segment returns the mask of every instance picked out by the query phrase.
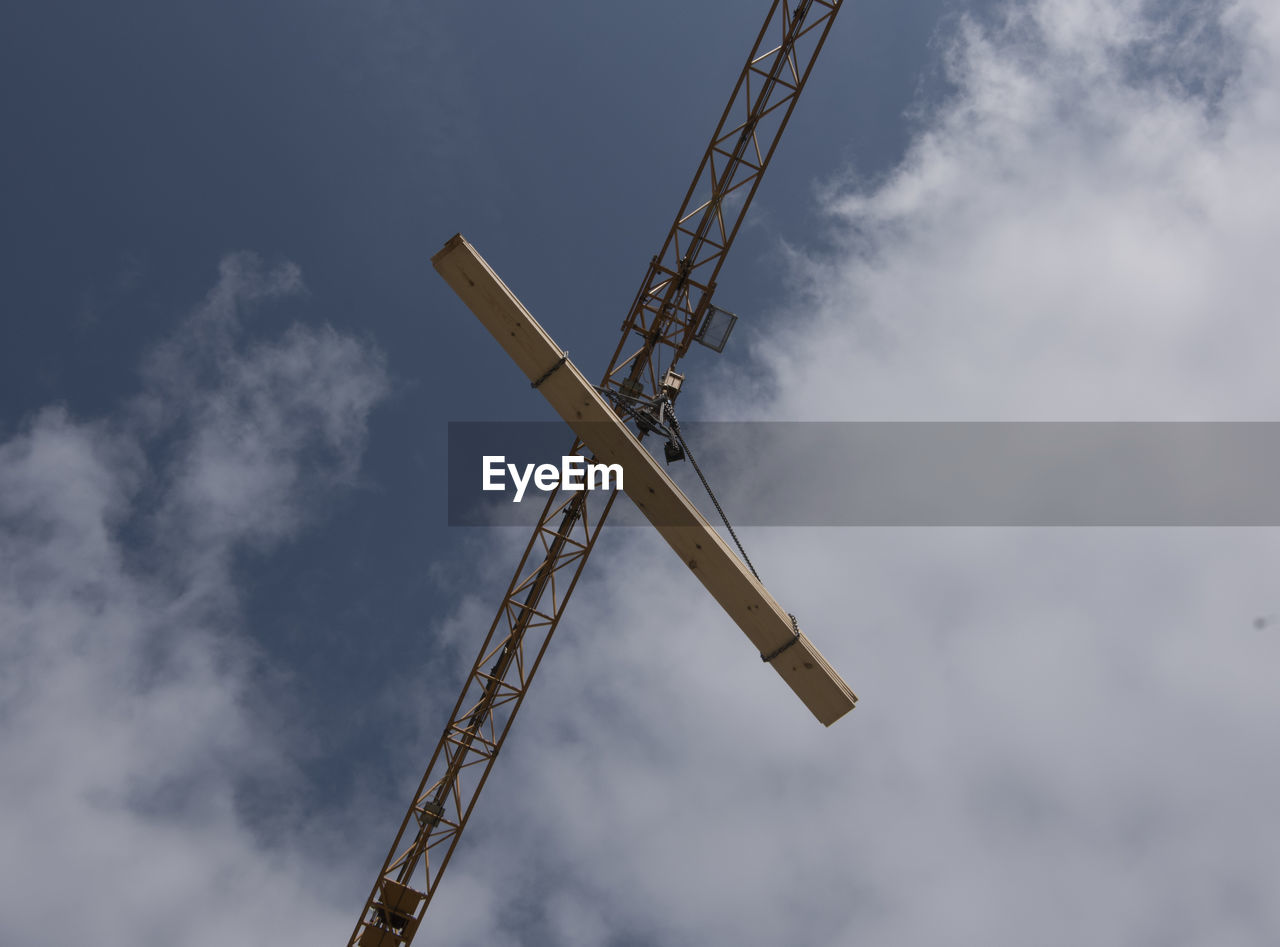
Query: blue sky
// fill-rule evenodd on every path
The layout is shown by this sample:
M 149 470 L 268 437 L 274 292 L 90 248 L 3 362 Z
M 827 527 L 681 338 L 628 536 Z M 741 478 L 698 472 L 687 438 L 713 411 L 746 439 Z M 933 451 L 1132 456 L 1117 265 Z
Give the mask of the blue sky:
M 141 358 L 209 289 L 225 254 L 250 250 L 268 266 L 289 261 L 301 269 L 306 294 L 280 302 L 245 331 L 268 339 L 299 316 L 362 339 L 385 354 L 392 392 L 372 415 L 363 486 L 311 525 L 326 532 L 276 552 L 242 593 L 262 626 L 317 628 L 336 641 L 361 641 L 377 625 L 394 641 L 418 640 L 423 620 L 441 607 L 421 578 L 455 538 L 445 532 L 441 453 L 447 420 L 551 417 L 503 363 L 482 346 L 458 351 L 477 331 L 429 267 L 428 257 L 454 232 L 467 232 L 591 374 L 602 369 L 649 257 L 658 249 L 764 13 L 729 14 L 718 4 L 612 9 L 584 3 L 547 12 L 516 6 L 491 23 L 470 4 L 39 5 L 8 14 L 6 68 L 14 73 L 4 121 L 24 147 L 7 151 L 4 245 L 13 291 L 0 372 L 6 433 L 49 402 L 95 418 L 137 391 Z M 886 166 L 906 143 L 901 117 L 920 81 L 939 4 L 920 4 L 890 17 L 884 8 L 847 12 L 726 272 L 722 303 L 761 323 L 785 291 L 777 219 L 798 239 L 815 223 L 814 183 L 857 162 L 870 171 Z M 374 652 L 348 644 L 340 661 L 274 633 L 263 644 L 285 661 L 307 663 L 307 702 L 332 709 L 325 695 L 351 675 L 365 687 L 386 674 Z M 330 722 L 330 740 L 361 739 L 342 714 Z
M 447 527 L 443 453 L 449 420 L 547 419 L 550 414 L 429 267 L 429 256 L 455 231 L 466 234 L 590 376 L 600 372 L 648 259 L 658 248 L 765 10 L 720 3 L 514 5 L 47 3 L 4 12 L 0 40 L 5 300 L 0 362 L 0 879 L 0 940 L 29 943 L 341 942 L 347 935 L 525 536 Z M 597 551 L 422 935 L 459 944 L 810 943 L 1271 943 L 1280 927 L 1267 887 L 1277 865 L 1275 631 L 1275 530 L 748 530 L 749 549 L 767 582 L 863 700 L 829 732 L 813 724 L 653 536 L 615 530 Z M 1279 25 L 1268 4 L 1039 0 L 1030 4 L 866 3 L 844 9 L 721 279 L 716 301 L 743 317 L 726 355 L 690 357 L 683 413 L 711 419 L 902 420 L 1275 420 Z M 779 480 L 795 458 L 761 458 L 757 469 L 715 474 Z

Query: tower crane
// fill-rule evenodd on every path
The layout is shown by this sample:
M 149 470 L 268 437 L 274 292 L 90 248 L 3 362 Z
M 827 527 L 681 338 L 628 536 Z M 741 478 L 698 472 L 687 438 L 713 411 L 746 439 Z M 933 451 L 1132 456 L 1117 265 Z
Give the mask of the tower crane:
M 674 369 L 696 341 L 719 351 L 735 318 L 711 305 L 717 276 L 844 0 L 774 0 L 659 254 L 654 256 L 622 325 L 622 337 L 599 386 L 591 385 L 465 239 L 456 235 L 433 259 L 433 265 L 577 434 L 570 453 L 622 464 L 626 492 L 817 718 L 827 726 L 852 707 L 857 699 L 773 598 L 654 461 L 638 439 L 649 432 L 670 433 L 665 423 L 684 378 Z M 404 947 L 412 942 L 618 493 L 617 489 L 595 492 L 558 489 L 551 492 L 348 942 L 350 947 Z M 668 460 L 680 454 L 679 436 L 668 442 Z

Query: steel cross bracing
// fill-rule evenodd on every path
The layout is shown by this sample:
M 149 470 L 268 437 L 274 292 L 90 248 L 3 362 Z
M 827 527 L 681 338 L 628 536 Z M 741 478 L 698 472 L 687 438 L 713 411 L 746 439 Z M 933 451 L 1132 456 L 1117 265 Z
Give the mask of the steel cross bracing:
M 720 270 L 841 5 L 841 0 L 804 0 L 793 7 L 774 1 L 660 253 L 653 260 L 622 327 L 622 336 L 603 383 L 631 394 L 656 395 L 662 375 L 686 353 L 708 309 Z M 669 363 L 653 357 L 658 346 L 670 348 Z
M 548 499 L 446 727 L 349 940 L 351 947 L 398 947 L 411 943 L 614 501 L 617 493 L 555 492 Z M 717 276 L 843 0 L 802 0 L 793 6 L 774 0 L 660 254 L 655 256 L 623 324 L 622 338 L 600 386 L 634 396 L 657 397 L 662 375 L 686 353 L 711 301 Z M 571 453 L 583 453 L 583 444 L 575 439 Z

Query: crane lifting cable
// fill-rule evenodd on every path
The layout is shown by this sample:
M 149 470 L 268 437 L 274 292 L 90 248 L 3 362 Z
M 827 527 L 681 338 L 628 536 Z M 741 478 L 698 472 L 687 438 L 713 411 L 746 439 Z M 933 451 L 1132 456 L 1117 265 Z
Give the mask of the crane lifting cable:
M 669 426 L 672 437 L 679 446 L 682 454 L 688 458 L 700 481 L 735 544 L 742 559 L 757 581 L 763 581 L 750 559 L 742 543 L 727 516 L 687 442 L 683 435 L 670 398 L 663 398 L 664 410 L 669 418 Z M 793 613 L 788 612 L 794 631 L 794 636 L 791 641 L 768 653 L 761 653 L 761 660 L 768 663 L 801 638 L 798 621 Z
M 669 427 L 673 437 L 679 445 L 684 455 L 688 458 L 700 481 L 736 546 L 744 562 L 756 578 L 760 580 L 759 574 L 754 566 L 707 479 L 682 433 L 672 402 L 668 397 L 663 403 L 667 414 L 670 420 Z

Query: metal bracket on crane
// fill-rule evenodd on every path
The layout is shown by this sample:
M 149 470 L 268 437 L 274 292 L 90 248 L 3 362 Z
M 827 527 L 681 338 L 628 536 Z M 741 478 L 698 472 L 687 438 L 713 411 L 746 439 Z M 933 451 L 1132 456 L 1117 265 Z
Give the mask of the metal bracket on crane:
M 712 305 L 707 305 L 705 314 L 699 324 L 694 336 L 695 341 L 718 353 L 722 353 L 738 318 L 735 314 Z
M 650 398 L 598 385 L 594 388 L 614 409 L 619 416 L 634 422 L 640 437 L 652 433 L 665 438 L 664 453 L 667 464 L 685 460 L 685 450 L 679 438 L 672 411 L 672 405 L 682 387 L 685 376 L 669 369 L 665 374 L 657 396 Z

